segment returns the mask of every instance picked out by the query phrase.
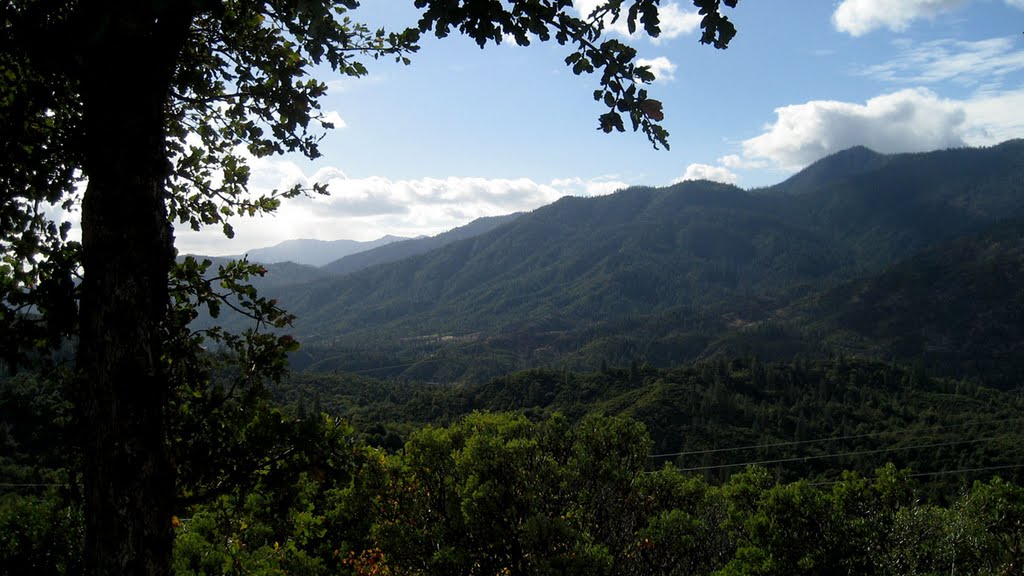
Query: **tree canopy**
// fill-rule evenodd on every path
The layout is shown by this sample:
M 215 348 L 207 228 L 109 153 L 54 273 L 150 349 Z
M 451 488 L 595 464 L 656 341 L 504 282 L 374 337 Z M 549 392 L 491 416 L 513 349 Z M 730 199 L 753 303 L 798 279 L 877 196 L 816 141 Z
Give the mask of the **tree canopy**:
M 668 146 L 661 105 L 641 87 L 654 79 L 649 69 L 636 63 L 636 50 L 603 34 L 608 23 L 624 18 L 629 28 L 659 34 L 658 0 L 610 0 L 590 14 L 577 15 L 570 0 L 461 1 L 415 0 L 422 17 L 416 28 L 398 31 L 373 30 L 351 18 L 358 2 L 315 0 L 109 0 L 15 0 L 0 7 L 3 29 L 0 39 L 0 145 L 5 161 L 0 167 L 0 339 L 5 362 L 13 367 L 74 342 L 76 371 L 73 396 L 82 457 L 86 519 L 85 568 L 92 574 L 161 574 L 169 572 L 176 468 L 168 443 L 174 420 L 173 399 L 182 386 L 204 395 L 195 380 L 203 367 L 192 361 L 205 338 L 221 341 L 243 361 L 244 371 L 258 377 L 264 365 L 278 371 L 293 340 L 260 332 L 263 325 L 285 326 L 289 317 L 272 302 L 259 298 L 245 280 L 262 269 L 242 262 L 211 273 L 206 262 L 175 263 L 172 223 L 220 227 L 231 237 L 231 217 L 274 211 L 283 197 L 326 192 L 318 186 L 250 195 L 245 157 L 297 152 L 315 159 L 320 135 L 315 123 L 326 84 L 310 76 L 314 66 L 325 64 L 345 76 L 365 76 L 367 59 L 394 57 L 407 63 L 422 33 L 468 35 L 482 47 L 510 36 L 519 44 L 553 39 L 572 48 L 565 62 L 576 72 L 600 75 L 594 99 L 608 109 L 599 116 L 601 131 L 624 131 L 627 122 L 656 145 Z M 192 333 L 187 325 L 199 305 L 214 311 L 221 305 L 235 306 L 257 320 L 256 328 L 238 337 L 219 331 Z M 724 49 L 736 32 L 716 0 L 695 0 L 703 15 L 701 41 Z M 71 209 L 82 206 L 82 241 L 68 241 L 69 227 L 52 221 L 54 208 Z

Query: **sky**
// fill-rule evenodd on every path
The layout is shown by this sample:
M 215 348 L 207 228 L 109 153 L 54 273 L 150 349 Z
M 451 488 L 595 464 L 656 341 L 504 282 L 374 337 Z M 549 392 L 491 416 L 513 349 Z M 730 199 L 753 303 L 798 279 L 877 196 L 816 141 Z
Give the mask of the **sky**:
M 671 150 L 655 150 L 642 133 L 605 134 L 596 129 L 603 108 L 591 98 L 599 78 L 575 74 L 563 63 L 570 49 L 552 42 L 520 47 L 511 42 L 482 49 L 457 34 L 441 40 L 426 36 L 408 67 L 388 60 L 367 61 L 368 76 L 354 80 L 323 69 L 315 75 L 330 87 L 321 107 L 336 126 L 321 141 L 322 158 L 312 162 L 296 156 L 252 159 L 251 191 L 257 193 L 301 183 L 327 182 L 331 196 L 287 200 L 275 216 L 233 220 L 236 237 L 228 241 L 217 228 L 198 233 L 178 228 L 176 244 L 181 252 L 214 255 L 234 254 L 296 238 L 371 240 L 387 234 L 403 236 L 434 235 L 482 217 L 536 209 L 565 196 L 604 195 L 633 185 L 664 186 L 688 179 L 713 179 L 748 189 L 774 184 L 824 156 L 858 144 L 884 153 L 917 152 L 953 147 L 992 145 L 1024 134 L 1024 0 L 787 0 L 780 2 L 741 0 L 736 9 L 722 8 L 739 30 L 727 51 L 699 44 L 699 18 L 688 0 L 661 0 L 662 35 L 656 39 L 613 28 L 608 34 L 632 44 L 657 77 L 649 96 L 663 102 Z M 418 16 L 411 0 L 365 0 L 352 19 L 395 30 L 414 25 Z M 588 13 L 598 0 L 577 0 L 575 9 Z

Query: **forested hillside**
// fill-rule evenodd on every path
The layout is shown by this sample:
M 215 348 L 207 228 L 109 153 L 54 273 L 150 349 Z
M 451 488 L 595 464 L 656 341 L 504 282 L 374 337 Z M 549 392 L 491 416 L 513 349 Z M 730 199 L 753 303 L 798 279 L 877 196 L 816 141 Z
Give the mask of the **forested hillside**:
M 843 284 L 810 297 L 779 313 L 791 325 L 814 326 L 818 334 L 827 334 L 832 347 L 855 354 L 908 359 L 918 358 L 934 370 L 951 375 L 984 375 L 986 382 L 1008 389 L 1019 388 L 1024 380 L 1024 219 L 996 225 L 980 234 L 965 237 L 921 253 L 868 278 Z
M 382 382 L 362 377 L 311 372 L 296 374 L 274 393 L 283 402 L 299 406 L 304 411 L 325 411 L 346 416 L 373 443 L 396 451 L 409 431 L 427 424 L 450 424 L 472 411 L 522 411 L 534 418 L 561 413 L 575 421 L 591 413 L 628 417 L 644 423 L 651 436 L 654 453 L 667 454 L 653 464 L 668 463 L 720 481 L 750 463 L 761 463 L 783 480 L 831 480 L 843 469 L 868 473 L 889 461 L 921 473 L 1018 464 L 1024 457 L 1019 445 L 1024 429 L 1019 396 L 964 381 L 930 377 L 924 364 L 911 367 L 842 358 L 781 363 L 720 358 L 672 369 L 658 369 L 636 364 L 589 373 L 543 370 L 520 371 L 482 384 L 428 385 L 417 382 Z M 962 478 L 958 477 L 945 490 L 953 491 Z
M 1024 488 L 999 476 L 1019 479 L 1020 405 L 1005 394 L 964 383 L 933 381 L 920 373 L 874 364 L 837 360 L 831 363 L 779 365 L 721 361 L 670 371 L 613 368 L 601 374 L 527 373 L 512 375 L 475 389 L 399 386 L 357 379 L 322 378 L 284 389 L 305 399 L 303 387 L 317 386 L 311 398 L 284 411 L 264 405 L 243 418 L 232 401 L 217 410 L 233 420 L 220 430 L 190 430 L 196 436 L 175 440 L 174 453 L 186 456 L 172 528 L 175 535 L 174 564 L 177 574 L 246 573 L 356 574 L 473 574 L 478 573 L 639 575 L 712 574 L 1011 574 L 1020 561 Z M 73 496 L 77 484 L 56 444 L 41 438 L 32 448 L 44 461 L 4 460 L 4 468 L 59 466 L 30 483 L 6 484 L 0 500 L 0 574 L 63 574 L 80 572 L 82 516 Z M 4 382 L 4 395 L 41 415 L 63 413 L 43 381 L 17 379 Z M 684 432 L 679 441 L 694 448 L 663 455 L 641 421 L 598 414 L 617 411 L 650 421 L 661 435 L 676 421 Z M 20 441 L 24 433 L 68 434 L 60 418 L 50 422 L 21 418 L 6 430 L 5 447 Z M 366 445 L 363 439 L 377 440 L 381 412 L 388 423 L 412 416 L 396 451 Z M 522 414 L 460 413 L 479 406 L 506 407 L 538 406 Z M 351 416 L 358 426 L 315 412 L 330 405 Z M 421 413 L 445 424 L 422 426 Z M 835 422 L 846 422 L 846 434 L 838 437 Z M 194 459 L 211 448 L 216 460 Z M 884 461 L 913 463 L 903 470 Z M 846 463 L 865 472 L 839 471 Z
M 489 231 L 516 218 L 518 213 L 504 216 L 480 218 L 465 225 L 431 237 L 410 239 L 406 239 L 361 252 L 342 257 L 327 263 L 322 267 L 325 273 L 335 275 L 346 274 L 381 264 L 385 264 L 437 249 L 455 241 L 470 238 Z
M 634 188 L 599 198 L 566 198 L 483 233 L 424 254 L 342 276 L 321 278 L 279 292 L 282 304 L 297 315 L 294 331 L 306 345 L 295 366 L 318 369 L 375 370 L 374 375 L 443 381 L 455 379 L 481 380 L 528 367 L 598 368 L 601 361 L 623 364 L 635 359 L 661 367 L 717 354 L 754 354 L 771 359 L 849 353 L 911 363 L 924 356 L 943 356 L 942 373 L 951 376 L 999 377 L 1005 386 L 1014 386 L 1013 354 L 1002 354 L 999 368 L 983 357 L 1002 331 L 1010 331 L 994 349 L 1017 346 L 1014 295 L 1024 292 L 1014 250 L 1000 251 L 998 236 L 1016 225 L 1005 221 L 1024 218 L 1024 141 L 1011 141 L 995 147 L 886 156 L 855 148 L 824 159 L 775 187 L 753 191 L 707 182 L 686 182 L 662 189 Z M 876 283 L 893 306 L 865 297 L 841 299 L 836 294 Z M 910 276 L 904 282 L 892 282 L 897 269 Z M 977 311 L 972 327 L 961 329 L 971 311 Z M 864 333 L 858 343 L 843 335 L 859 330 Z M 844 325 L 843 318 L 856 318 L 859 328 Z M 974 279 L 966 284 L 955 279 L 966 274 Z M 885 333 L 903 325 L 903 335 Z M 883 323 L 879 308 L 891 309 Z
M 320 267 L 347 256 L 360 253 L 396 242 L 408 240 L 408 238 L 387 235 L 372 241 L 362 242 L 342 239 L 330 241 L 307 239 L 288 240 L 270 247 L 258 248 L 249 251 L 244 255 L 250 260 L 266 264 L 272 264 L 282 262 L 291 262 L 316 267 Z M 236 259 L 241 258 L 243 254 L 231 257 Z
M 890 156 L 855 148 L 821 161 L 776 187 L 751 191 L 709 182 L 688 182 L 661 189 L 637 187 L 599 198 L 566 198 L 528 214 L 484 222 L 441 239 L 443 246 L 406 256 L 397 242 L 320 268 L 288 262 L 240 269 L 273 301 L 248 300 L 253 310 L 286 308 L 298 317 L 246 341 L 226 337 L 221 347 L 197 348 L 194 357 L 169 363 L 179 383 L 167 408 L 175 415 L 166 448 L 176 467 L 174 562 L 178 573 L 427 574 L 855 574 L 1012 573 L 1021 562 L 1024 466 L 1021 388 L 1024 314 L 1024 141 L 991 148 Z M 75 387 L 59 364 L 41 372 L 4 373 L 0 381 L 0 540 L 1 574 L 74 573 L 82 569 L 78 426 L 70 409 Z M 291 373 L 283 377 L 284 358 L 270 359 L 269 373 L 252 373 L 231 358 L 263 362 L 269 346 L 288 347 Z M 344 271 L 364 254 L 372 266 Z M 186 260 L 184 272 L 213 275 Z M 218 318 L 239 327 L 240 317 Z

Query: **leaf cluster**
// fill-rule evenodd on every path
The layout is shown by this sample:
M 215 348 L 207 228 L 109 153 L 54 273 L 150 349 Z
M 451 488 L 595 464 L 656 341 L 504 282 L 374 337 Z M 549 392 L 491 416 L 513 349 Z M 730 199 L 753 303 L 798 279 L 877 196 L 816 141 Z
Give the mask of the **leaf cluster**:
M 646 34 L 656 38 L 661 33 L 657 0 L 632 0 L 623 14 L 624 0 L 602 2 L 592 13 L 578 17 L 571 13 L 574 4 L 569 0 L 517 0 L 507 4 L 494 0 L 484 0 L 457 2 L 433 2 L 429 0 L 416 0 L 416 7 L 424 9 L 419 24 L 419 31 L 432 32 L 441 39 L 455 30 L 471 38 L 482 48 L 490 42 L 497 44 L 510 37 L 521 46 L 529 45 L 532 37 L 546 42 L 553 38 L 561 45 L 572 45 L 574 51 L 564 59 L 575 75 L 600 71 L 600 89 L 594 91 L 594 99 L 607 107 L 608 111 L 600 115 L 598 130 L 624 132 L 623 114 L 628 118 L 634 131 L 641 130 L 653 145 L 668 148 L 668 133 L 660 123 L 664 118 L 661 102 L 650 98 L 640 86 L 653 82 L 654 78 L 648 67 L 637 65 L 635 49 L 617 40 L 604 38 L 606 29 L 623 17 L 630 35 L 635 33 L 639 23 Z M 725 48 L 736 32 L 727 18 L 720 13 L 718 0 L 711 2 L 695 2 L 704 14 L 702 43 L 711 35 L 717 48 Z M 735 1 L 725 3 L 734 8 Z
M 0 154 L 4 159 L 0 171 L 0 257 L 0 360 L 11 366 L 22 364 L 59 345 L 77 324 L 75 280 L 80 245 L 67 239 L 71 224 L 54 222 L 53 213 L 72 210 L 77 202 L 76 188 L 81 182 L 82 150 L 74 145 L 81 122 L 81 109 L 71 80 L 61 73 L 48 51 L 39 55 L 40 31 L 60 34 L 59 22 L 68 15 L 68 6 L 51 7 L 42 2 L 6 3 L 0 8 L 0 127 Z
M 387 33 L 383 29 L 373 30 L 349 18 L 349 12 L 359 5 L 355 2 L 236 1 L 223 3 L 217 10 L 200 13 L 194 21 L 173 84 L 168 131 L 168 153 L 174 160 L 176 169 L 169 185 L 168 206 L 171 218 L 197 229 L 205 225 L 221 225 L 227 237 L 233 236 L 228 217 L 274 212 L 282 199 L 304 194 L 326 194 L 325 185 L 316 182 L 306 189 L 300 185 L 256 197 L 248 193 L 249 168 L 246 160 L 295 151 L 311 159 L 318 157 L 322 128 L 332 128 L 321 116 L 319 100 L 326 94 L 327 85 L 311 76 L 314 66 L 325 65 L 344 76 L 359 77 L 368 73 L 360 58 L 393 57 L 408 64 L 407 55 L 417 50 L 418 32 Z

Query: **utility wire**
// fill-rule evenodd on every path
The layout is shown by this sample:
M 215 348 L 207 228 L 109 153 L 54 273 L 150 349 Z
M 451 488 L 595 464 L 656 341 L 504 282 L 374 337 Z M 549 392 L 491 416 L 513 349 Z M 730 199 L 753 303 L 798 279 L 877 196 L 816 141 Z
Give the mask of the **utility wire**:
M 1012 469 L 1024 467 L 1024 464 L 1014 464 L 1010 465 L 1005 465 L 981 467 L 966 469 L 962 469 L 947 471 L 926 472 L 909 474 L 908 477 L 915 477 L 932 476 L 953 474 L 1007 469 Z
M 400 368 L 406 368 L 420 364 L 435 362 L 445 360 L 445 358 L 428 358 L 426 359 L 410 363 L 362 369 L 350 371 L 343 371 L 342 374 L 363 374 Z
M 897 447 L 884 448 L 838 453 L 806 456 L 734 463 L 682 468 L 676 470 L 680 472 L 689 472 L 747 466 L 784 463 L 869 454 L 916 449 L 922 449 L 982 442 L 1005 438 L 1014 434 L 975 439 Z
M 989 422 L 976 421 L 919 429 L 902 429 L 827 438 L 780 442 L 767 444 L 685 451 L 681 452 L 649 455 L 650 459 L 659 458 L 707 454 L 789 446 L 802 445 L 856 439 L 860 439 L 887 435 L 920 434 L 975 425 L 1002 424 L 1024 421 L 1024 417 L 1012 419 L 987 421 Z
M 411 367 L 419 364 L 440 362 L 453 359 L 449 356 L 434 357 L 430 356 L 406 363 L 372 368 L 366 368 L 355 370 L 340 370 L 339 373 L 344 374 L 363 374 L 393 369 Z M 474 340 L 465 342 L 450 348 L 439 348 L 438 352 L 448 352 L 459 351 L 478 343 Z M 312 363 L 307 369 L 320 364 L 343 357 L 343 355 L 319 359 Z
M 907 477 L 920 477 L 959 474 L 977 472 L 1023 468 L 1024 464 L 1011 464 L 1007 465 L 998 465 L 982 467 L 930 472 L 924 472 L 908 474 Z M 816 482 L 808 484 L 811 486 L 821 486 L 837 484 L 846 480 L 833 480 L 831 481 Z M 863 478 L 870 481 L 879 479 L 877 477 Z

